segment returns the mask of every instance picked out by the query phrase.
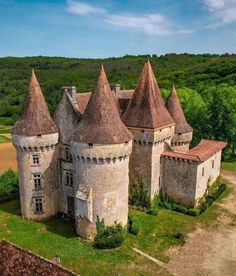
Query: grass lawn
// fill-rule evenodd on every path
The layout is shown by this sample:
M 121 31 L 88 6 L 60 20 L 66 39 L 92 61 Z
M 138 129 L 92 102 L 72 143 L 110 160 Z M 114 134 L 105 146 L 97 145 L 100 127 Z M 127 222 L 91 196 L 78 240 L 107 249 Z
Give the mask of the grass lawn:
M 236 160 L 232 160 L 234 161 L 228 161 L 222 162 L 222 166 L 221 164 L 222 169 L 229 170 L 236 170 Z
M 94 249 L 91 243 L 87 243 L 76 237 L 76 235 L 73 222 L 65 221 L 61 217 L 57 217 L 45 222 L 38 222 L 22 220 L 19 214 L 20 210 L 19 201 L 16 200 L 0 205 L 0 239 L 5 239 L 45 257 L 50 259 L 57 255 L 60 256 L 63 266 L 67 267 L 82 275 L 112 275 L 120 273 L 122 275 L 141 275 L 145 274 L 152 275 L 170 275 L 152 262 L 134 252 L 132 248 L 135 247 L 143 251 L 160 260 L 167 262 L 168 258 L 165 253 L 167 249 L 172 246 L 184 244 L 184 240 L 175 238 L 176 232 L 180 232 L 185 236 L 196 228 L 199 224 L 204 227 L 215 227 L 217 217 L 222 210 L 220 206 L 215 204 L 199 217 L 191 217 L 183 214 L 168 210 L 162 209 L 157 216 L 151 216 L 137 210 L 131 209 L 130 214 L 138 219 L 141 229 L 139 235 L 135 236 L 128 234 L 124 243 L 120 248 L 109 250 L 102 250 Z M 221 197 L 226 196 L 229 192 L 228 188 Z
M 8 143 L 12 140 L 11 139 L 3 135 L 0 135 L 0 143 Z

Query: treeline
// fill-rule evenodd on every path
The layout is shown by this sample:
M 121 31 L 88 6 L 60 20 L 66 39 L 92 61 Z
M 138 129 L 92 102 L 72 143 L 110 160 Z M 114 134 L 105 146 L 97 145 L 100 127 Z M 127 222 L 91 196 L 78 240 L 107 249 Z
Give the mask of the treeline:
M 179 54 L 168 54 L 163 56 L 151 55 L 146 55 L 134 56 L 128 55 L 118 58 L 96 59 L 84 59 L 53 57 L 32 57 L 18 58 L 12 57 L 0 58 L 0 124 L 13 124 L 17 119 L 21 111 L 22 102 L 29 82 L 31 68 L 35 69 L 50 110 L 53 114 L 61 97 L 60 87 L 66 85 L 75 85 L 79 92 L 89 91 L 95 85 L 100 64 L 103 63 L 110 83 L 120 83 L 122 88 L 131 89 L 136 85 L 139 75 L 146 60 L 149 59 L 152 65 L 160 87 L 164 96 L 166 98 L 173 84 L 175 84 L 186 114 L 187 118 L 194 129 L 194 139 L 193 144 L 199 143 L 200 137 L 226 140 L 229 145 L 225 155 L 231 155 L 236 147 L 236 76 L 236 55 L 215 55 L 205 54 L 201 55 Z

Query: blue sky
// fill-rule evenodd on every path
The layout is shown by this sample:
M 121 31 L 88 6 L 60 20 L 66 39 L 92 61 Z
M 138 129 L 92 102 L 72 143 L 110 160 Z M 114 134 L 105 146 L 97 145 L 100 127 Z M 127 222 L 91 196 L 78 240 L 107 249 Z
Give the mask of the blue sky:
M 25 0 L 0 0 L 0 56 L 25 56 L 38 55 L 80 57 L 98 57 L 121 56 L 127 54 L 163 54 L 172 52 L 181 53 L 185 52 L 194 53 L 236 53 L 236 0 L 122 0 L 118 1 L 112 0 L 95 1 L 91 0 L 78 1 L 74 0 L 39 0 L 35 1 Z

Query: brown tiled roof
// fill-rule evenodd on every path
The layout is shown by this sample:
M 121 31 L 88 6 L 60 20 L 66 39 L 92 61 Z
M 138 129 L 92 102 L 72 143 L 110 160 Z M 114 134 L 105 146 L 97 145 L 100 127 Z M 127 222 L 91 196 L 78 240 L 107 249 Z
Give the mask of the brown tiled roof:
M 162 153 L 163 158 L 164 157 L 171 157 L 194 161 L 201 162 L 206 160 L 221 150 L 226 147 L 227 143 L 220 141 L 210 140 L 206 140 L 202 139 L 200 143 L 195 147 L 186 152 L 172 151 L 166 151 Z
M 112 144 L 121 143 L 132 140 L 133 136 L 121 121 L 117 104 L 111 91 L 103 66 L 100 72 L 96 86 L 90 97 L 90 98 L 83 116 L 75 132 L 74 139 L 75 141 L 83 143 L 106 144 Z
M 28 88 L 28 92 L 25 97 L 22 113 L 20 119 L 16 123 L 13 128 L 13 133 L 15 134 L 27 136 L 33 136 L 38 135 L 49 134 L 58 132 L 58 129 L 55 124 L 51 117 L 41 89 L 33 69 L 32 71 L 31 80 Z
M 118 104 L 120 109 L 120 113 L 123 114 L 127 107 L 133 95 L 134 90 L 122 90 L 114 96 L 118 98 Z M 80 114 L 82 115 L 84 112 L 88 103 L 89 99 L 91 95 L 91 92 L 87 92 L 85 93 L 81 93 L 76 95 L 77 108 Z
M 10 243 L 6 241 L 0 241 L 0 275 L 5 276 L 14 276 L 18 275 L 33 276 L 31 275 L 38 276 L 36 275 L 45 276 L 70 276 L 75 274 L 49 261 L 29 252 Z
M 126 126 L 131 127 L 143 128 L 156 129 L 175 124 L 173 120 L 166 108 L 163 100 L 151 66 L 149 62 L 145 63 L 145 64 L 134 92 L 131 100 L 128 107 L 125 112 L 122 118 Z
M 176 123 L 175 128 L 175 133 L 180 134 L 188 133 L 192 132 L 192 129 L 188 123 L 183 112 L 182 108 L 177 95 L 176 90 L 174 85 L 171 93 L 167 101 L 166 106 L 168 110 L 175 122 Z
M 84 114 L 86 107 L 88 103 L 89 99 L 91 95 L 91 92 L 86 92 L 88 93 L 81 93 L 76 96 L 76 99 L 78 110 L 82 116 L 83 113 Z

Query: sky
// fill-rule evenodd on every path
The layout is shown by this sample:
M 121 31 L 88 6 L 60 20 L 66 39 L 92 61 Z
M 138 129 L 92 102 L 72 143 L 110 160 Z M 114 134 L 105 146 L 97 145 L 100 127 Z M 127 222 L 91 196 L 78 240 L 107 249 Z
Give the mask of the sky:
M 129 54 L 155 54 L 159 55 L 169 53 L 216 53 L 220 54 L 227 53 L 236 53 L 236 0 L 113 0 L 86 0 L 82 1 L 72 0 L 0 0 L 0 56 L 36 56 L 40 55 L 49 56 L 81 57 L 94 58 L 118 56 Z

